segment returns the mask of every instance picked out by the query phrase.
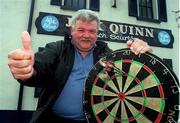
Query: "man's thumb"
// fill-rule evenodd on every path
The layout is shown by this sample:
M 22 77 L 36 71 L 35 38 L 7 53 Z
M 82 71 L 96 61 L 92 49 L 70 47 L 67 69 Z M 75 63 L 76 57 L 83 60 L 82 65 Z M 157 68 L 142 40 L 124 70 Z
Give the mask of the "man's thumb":
M 21 33 L 21 36 L 23 47 L 25 50 L 31 50 L 31 38 L 28 32 L 26 31 L 25 31 Z

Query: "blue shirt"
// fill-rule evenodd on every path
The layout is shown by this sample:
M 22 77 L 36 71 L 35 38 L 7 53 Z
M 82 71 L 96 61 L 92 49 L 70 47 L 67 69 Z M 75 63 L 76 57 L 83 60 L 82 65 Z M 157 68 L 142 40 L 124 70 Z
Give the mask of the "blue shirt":
M 75 53 L 75 59 L 72 70 L 68 79 L 61 93 L 57 99 L 52 109 L 53 112 L 58 115 L 62 117 L 68 118 L 76 120 L 84 120 L 85 118 L 83 110 L 83 92 L 85 81 L 87 77 L 89 72 L 93 66 L 93 50 L 90 51 L 88 55 L 84 58 L 76 48 Z

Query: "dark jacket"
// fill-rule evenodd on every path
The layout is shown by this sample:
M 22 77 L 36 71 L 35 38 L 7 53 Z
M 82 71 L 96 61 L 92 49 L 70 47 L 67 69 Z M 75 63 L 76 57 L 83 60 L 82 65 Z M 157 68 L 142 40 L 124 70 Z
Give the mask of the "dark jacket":
M 37 109 L 34 113 L 32 118 L 31 123 L 42 123 L 41 119 L 47 118 L 48 114 L 51 110 L 51 108 L 59 94 L 62 90 L 70 73 L 73 66 L 75 53 L 74 52 L 74 48 L 72 44 L 67 42 L 59 41 L 47 44 L 43 51 L 35 54 L 35 64 L 34 66 L 37 72 L 37 75 L 31 78 L 25 82 L 20 82 L 23 84 L 29 86 L 35 87 L 40 87 L 42 88 L 42 92 L 40 97 L 39 98 Z M 96 43 L 97 45 L 94 50 L 93 52 L 94 60 L 94 64 L 102 57 L 106 56 L 107 54 L 111 52 L 111 50 L 107 45 L 107 44 L 103 42 L 97 41 Z

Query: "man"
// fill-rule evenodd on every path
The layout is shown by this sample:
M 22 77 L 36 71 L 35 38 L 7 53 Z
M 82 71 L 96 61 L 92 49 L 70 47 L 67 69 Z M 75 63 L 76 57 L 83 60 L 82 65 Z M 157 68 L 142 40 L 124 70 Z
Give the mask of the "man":
M 70 33 L 71 31 L 71 40 L 63 42 L 64 41 L 59 41 L 47 44 L 43 51 L 38 53 L 34 54 L 31 48 L 31 41 L 30 37 L 27 32 L 22 32 L 22 38 L 23 48 L 15 50 L 9 53 L 8 57 L 9 63 L 9 67 L 13 76 L 21 83 L 25 85 L 34 87 L 35 86 L 41 87 L 43 89 L 39 100 L 37 109 L 32 118 L 31 123 L 56 123 L 60 122 L 65 123 L 85 123 L 87 122 L 84 115 L 83 109 L 82 98 L 84 83 L 89 72 L 92 67 L 103 55 L 112 51 L 104 42 L 97 41 L 97 35 L 99 27 L 100 21 L 98 15 L 94 12 L 90 10 L 79 10 L 76 14 L 72 19 Z M 151 50 L 147 43 L 141 40 L 137 39 L 134 42 L 130 41 L 127 42 L 127 46 L 136 54 L 143 53 Z

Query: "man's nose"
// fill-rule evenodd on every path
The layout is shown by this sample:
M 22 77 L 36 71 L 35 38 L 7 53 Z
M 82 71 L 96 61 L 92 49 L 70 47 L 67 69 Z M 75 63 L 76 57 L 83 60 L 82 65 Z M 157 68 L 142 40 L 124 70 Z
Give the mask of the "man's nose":
M 90 36 L 90 32 L 86 31 L 84 31 L 83 36 L 84 37 L 89 37 Z

